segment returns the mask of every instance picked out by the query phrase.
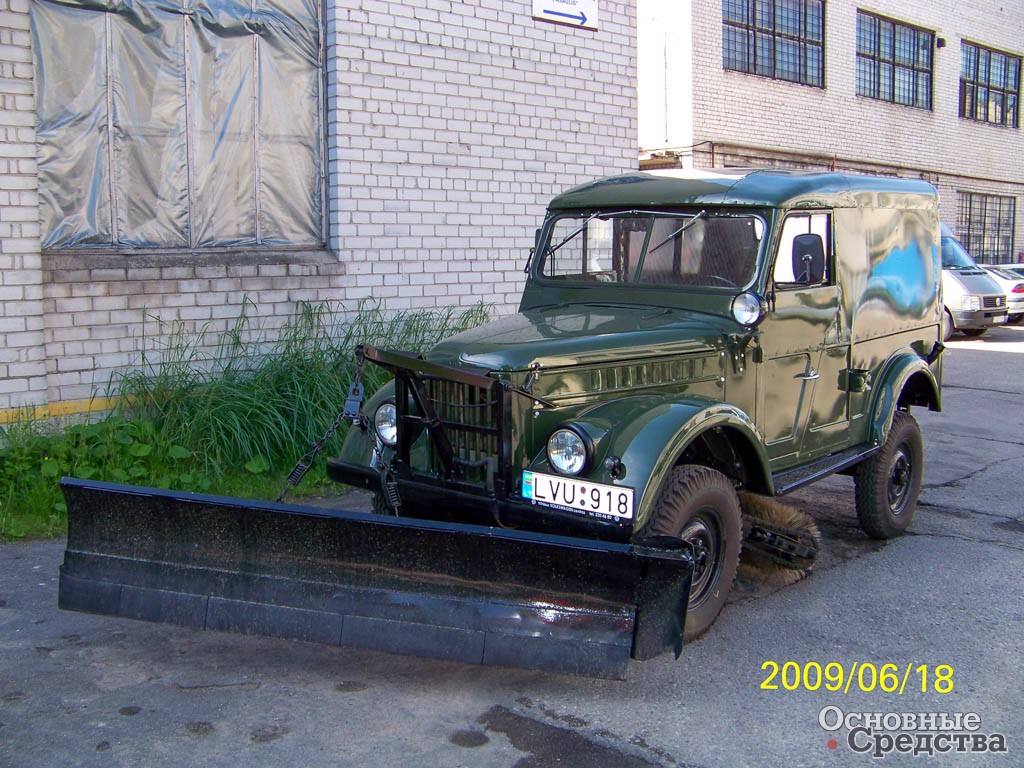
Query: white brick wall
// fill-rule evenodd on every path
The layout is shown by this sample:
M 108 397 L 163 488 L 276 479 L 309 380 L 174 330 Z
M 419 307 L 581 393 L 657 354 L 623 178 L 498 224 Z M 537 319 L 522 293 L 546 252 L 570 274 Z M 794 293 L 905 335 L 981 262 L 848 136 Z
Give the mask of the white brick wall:
M 227 263 L 200 262 L 184 257 L 135 257 L 127 267 L 123 257 L 106 257 L 107 265 L 80 266 L 80 255 L 47 255 L 42 273 L 46 327 L 46 364 L 49 375 L 45 401 L 54 411 L 56 404 L 88 400 L 94 393 L 104 394 L 113 374 L 138 359 L 141 351 L 158 356 L 171 328 L 178 328 L 191 337 L 205 331 L 210 345 L 245 312 L 250 321 L 247 333 L 271 338 L 293 315 L 297 303 L 344 299 L 345 267 L 330 254 L 302 255 L 292 253 L 266 256 L 248 263 L 233 263 L 230 256 L 221 259 Z
M 1015 196 L 1018 200 L 1017 251 L 1024 250 L 1024 135 L 1020 129 L 1009 129 L 958 118 L 961 40 L 1024 56 L 1024 3 L 987 0 L 965 3 L 954 0 L 873 0 L 870 4 L 849 0 L 830 0 L 826 4 L 826 87 L 822 89 L 726 70 L 722 66 L 722 4 L 680 0 L 692 10 L 692 92 L 680 88 L 673 93 L 685 103 L 669 113 L 668 132 L 655 123 L 665 114 L 644 107 L 653 99 L 647 95 L 641 105 L 643 148 L 655 151 L 663 134 L 663 146 L 679 148 L 696 146 L 693 161 L 701 166 L 711 162 L 709 141 L 717 148 L 716 162 L 764 161 L 775 153 L 814 156 L 818 162 L 836 161 L 837 166 L 923 176 L 937 185 L 943 196 L 943 219 L 955 224 L 957 211 L 956 189 Z M 858 8 L 932 31 L 946 40 L 946 47 L 934 49 L 933 107 L 931 111 L 900 106 L 856 95 L 856 16 Z M 641 59 L 642 74 L 657 69 L 659 58 Z M 640 15 L 650 10 L 649 0 L 640 0 Z M 650 50 L 642 39 L 638 42 L 642 57 Z
M 0 0 L 0 424 L 19 405 L 78 408 L 144 348 L 156 354 L 158 324 L 179 323 L 187 331 L 209 330 L 211 338 L 235 323 L 248 297 L 255 326 L 269 336 L 293 315 L 297 301 L 337 300 L 352 308 L 365 296 L 380 300 L 385 310 L 493 302 L 500 312 L 516 307 L 523 280 L 521 271 L 546 202 L 552 195 L 589 178 L 636 168 L 635 13 L 632 2 L 601 1 L 600 31 L 574 29 L 533 20 L 530 0 L 326 0 L 328 174 L 331 251 L 318 254 L 122 255 L 40 254 L 34 147 L 32 71 L 27 0 Z
M 33 86 L 28 7 L 28 0 L 0 0 L 0 157 L 0 411 L 39 403 L 45 396 L 46 382 L 42 280 L 39 244 L 38 205 L 36 175 Z
M 516 306 L 522 284 L 522 267 L 547 200 L 555 193 L 590 178 L 636 168 L 635 14 L 632 2 L 602 2 L 600 31 L 579 30 L 534 20 L 529 0 L 498 0 L 401 2 L 338 0 L 328 18 L 329 144 L 332 183 L 331 218 L 332 244 L 355 277 L 349 296 L 372 295 L 385 298 L 390 306 L 403 308 L 493 300 L 502 310 Z

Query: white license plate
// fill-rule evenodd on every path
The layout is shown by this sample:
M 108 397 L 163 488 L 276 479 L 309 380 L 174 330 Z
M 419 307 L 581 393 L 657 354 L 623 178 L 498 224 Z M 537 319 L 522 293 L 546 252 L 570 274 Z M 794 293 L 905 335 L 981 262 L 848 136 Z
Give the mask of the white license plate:
M 525 471 L 522 480 L 522 497 L 538 504 L 595 517 L 629 520 L 634 517 L 634 488 L 589 482 L 572 478 Z
M 1004 323 L 1008 320 L 1008 315 L 999 315 L 995 317 L 994 316 L 993 320 L 995 324 Z

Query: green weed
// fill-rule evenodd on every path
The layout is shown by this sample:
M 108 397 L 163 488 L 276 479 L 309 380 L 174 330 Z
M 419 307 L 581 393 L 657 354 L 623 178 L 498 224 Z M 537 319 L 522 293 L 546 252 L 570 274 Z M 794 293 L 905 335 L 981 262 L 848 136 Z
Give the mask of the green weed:
M 294 317 L 272 341 L 259 325 L 256 305 L 247 300 L 231 328 L 210 340 L 208 329 L 189 334 L 182 324 L 149 319 L 138 364 L 112 381 L 105 394 L 115 396 L 117 404 L 107 417 L 95 423 L 70 425 L 54 433 L 52 426 L 27 418 L 0 429 L 0 540 L 57 535 L 66 527 L 66 511 L 57 481 L 63 476 L 259 498 L 275 498 L 295 460 L 320 438 L 343 406 L 355 365 L 354 348 L 357 342 L 422 352 L 443 338 L 488 320 L 490 310 L 482 304 L 466 310 L 448 308 L 387 314 L 376 302 L 363 302 L 351 313 L 338 303 L 300 304 Z M 301 490 L 315 493 L 328 483 L 320 461 L 309 474 Z M 384 383 L 383 371 L 368 365 L 363 379 L 369 393 Z M 328 453 L 337 449 L 344 434 L 338 433 L 327 446 Z

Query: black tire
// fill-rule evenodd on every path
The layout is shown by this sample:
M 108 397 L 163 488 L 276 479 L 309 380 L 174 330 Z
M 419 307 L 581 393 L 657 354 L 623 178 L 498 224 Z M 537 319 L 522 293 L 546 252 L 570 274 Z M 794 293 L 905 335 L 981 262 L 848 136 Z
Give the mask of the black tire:
M 955 327 L 952 316 L 949 310 L 945 308 L 944 313 L 942 329 L 943 335 L 943 341 L 948 341 L 952 336 L 955 330 Z
M 665 534 L 679 537 L 693 544 L 696 557 L 688 610 L 685 623 L 684 640 L 688 642 L 702 635 L 715 621 L 725 604 L 737 570 L 742 537 L 740 504 L 732 483 L 724 474 L 707 467 L 696 465 L 682 465 L 673 469 L 665 483 L 651 519 L 645 528 L 645 534 Z
M 979 337 L 983 335 L 987 332 L 988 328 L 981 328 L 979 329 L 976 328 L 972 329 L 962 329 L 962 333 L 969 337 Z
M 856 490 L 856 508 L 860 525 L 869 536 L 878 539 L 888 539 L 900 535 L 910 525 L 915 512 L 923 474 L 923 444 L 920 429 L 915 419 L 907 412 L 897 410 L 885 442 L 880 451 L 858 465 L 854 475 Z

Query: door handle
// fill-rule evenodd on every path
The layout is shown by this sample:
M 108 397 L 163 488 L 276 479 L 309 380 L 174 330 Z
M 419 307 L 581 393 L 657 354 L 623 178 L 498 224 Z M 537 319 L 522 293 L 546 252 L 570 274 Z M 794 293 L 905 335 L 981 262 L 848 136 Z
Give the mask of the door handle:
M 819 379 L 821 375 L 816 371 L 812 370 L 805 374 L 801 374 L 794 377 L 794 378 L 805 381 L 811 381 Z

